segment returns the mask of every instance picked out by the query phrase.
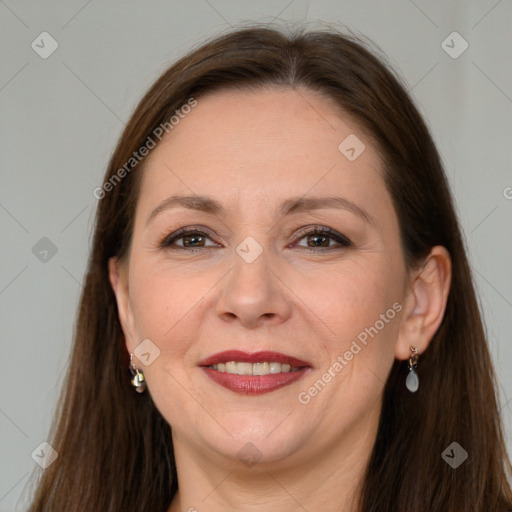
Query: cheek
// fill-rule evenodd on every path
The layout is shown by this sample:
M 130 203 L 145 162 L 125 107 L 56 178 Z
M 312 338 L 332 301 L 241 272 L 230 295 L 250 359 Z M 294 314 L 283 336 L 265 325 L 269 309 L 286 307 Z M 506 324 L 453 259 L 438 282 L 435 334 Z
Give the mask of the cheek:
M 138 338 L 142 339 L 149 338 L 159 347 L 164 355 L 170 355 L 174 358 L 179 357 L 186 351 L 191 342 L 189 338 L 195 333 L 185 327 L 194 319 L 194 310 L 211 287 L 202 279 L 198 275 L 185 277 L 175 270 L 167 270 L 159 266 L 147 264 L 141 258 L 140 262 L 135 262 L 133 268 L 134 281 L 130 283 L 133 309 Z
M 307 297 L 304 302 L 309 303 L 320 318 L 325 319 L 325 323 L 331 328 L 330 334 L 336 339 L 345 340 L 350 339 L 366 328 L 373 325 L 401 296 L 400 292 L 399 279 L 394 279 L 398 274 L 390 268 L 373 264 L 366 265 L 351 265 L 341 270 L 331 272 L 315 279 L 309 279 L 301 284 L 301 296 Z M 390 316 L 396 316 L 391 311 Z
M 373 404 L 377 404 L 394 359 L 394 348 L 400 324 L 401 295 L 399 267 L 394 268 L 388 263 L 376 263 L 377 258 L 369 257 L 366 264 L 346 266 L 343 270 L 330 273 L 329 279 L 320 278 L 320 273 L 316 279 L 301 284 L 306 303 L 316 312 L 322 321 L 317 321 L 319 335 L 315 341 L 325 348 L 320 366 L 313 376 L 302 384 L 299 400 L 313 416 L 325 418 L 326 429 L 340 429 L 372 411 Z
M 322 360 L 322 371 L 327 371 L 341 356 L 342 360 L 344 378 L 336 380 L 340 385 L 359 384 L 353 388 L 355 394 L 360 385 L 373 387 L 382 384 L 375 374 L 384 380 L 394 358 L 394 346 L 397 340 L 400 322 L 401 296 L 399 269 L 393 269 L 390 265 L 374 264 L 348 266 L 341 271 L 331 273 L 329 279 L 315 280 L 303 284 L 302 295 L 322 321 L 318 323 L 319 332 L 326 333 L 317 340 L 325 348 L 325 356 Z

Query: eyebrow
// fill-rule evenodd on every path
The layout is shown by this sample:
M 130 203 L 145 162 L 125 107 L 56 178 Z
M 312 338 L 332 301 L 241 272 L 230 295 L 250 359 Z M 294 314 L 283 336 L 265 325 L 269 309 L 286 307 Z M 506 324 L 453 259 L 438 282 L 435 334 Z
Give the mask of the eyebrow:
M 374 224 L 374 220 L 366 210 L 346 198 L 329 196 L 323 197 L 312 197 L 306 198 L 302 196 L 298 196 L 284 201 L 281 205 L 279 211 L 282 216 L 290 215 L 294 213 L 333 208 L 346 210 L 360 217 L 366 222 L 370 224 Z M 225 215 L 226 211 L 222 204 L 213 198 L 206 196 L 189 196 L 173 195 L 161 202 L 151 213 L 146 222 L 146 226 L 153 219 L 162 212 L 175 208 L 185 208 L 221 216 Z

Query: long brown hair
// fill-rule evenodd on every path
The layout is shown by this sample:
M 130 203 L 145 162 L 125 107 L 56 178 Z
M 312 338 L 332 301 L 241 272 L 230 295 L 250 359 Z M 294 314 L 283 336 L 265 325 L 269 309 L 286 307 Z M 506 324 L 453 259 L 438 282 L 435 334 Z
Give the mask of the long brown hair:
M 512 471 L 505 447 L 497 399 L 497 387 L 466 252 L 442 163 L 426 125 L 397 76 L 368 46 L 367 41 L 332 30 L 296 30 L 291 35 L 282 30 L 254 26 L 235 30 L 209 41 L 176 62 L 152 86 L 133 113 L 109 163 L 105 184 L 124 167 L 123 177 L 102 194 L 97 211 L 94 238 L 79 309 L 71 361 L 53 425 L 51 443 L 60 456 L 39 478 L 30 511 L 75 512 L 87 510 L 110 512 L 136 509 L 155 512 L 167 510 L 178 487 L 170 427 L 153 404 L 149 393 L 137 394 L 129 383 L 127 351 L 108 274 L 108 258 L 125 255 L 130 243 L 140 179 L 145 164 L 129 160 L 160 124 L 167 122 L 188 100 L 218 89 L 237 88 L 245 90 L 276 86 L 305 87 L 333 100 L 370 134 L 382 158 L 386 183 L 398 215 L 403 249 L 408 267 L 416 266 L 436 244 L 448 248 L 453 262 L 452 284 L 443 321 L 417 367 L 421 385 L 417 393 L 404 392 L 405 364 L 396 360 L 385 385 L 381 417 L 377 437 L 361 488 L 361 512 L 459 512 L 464 511 L 501 512 L 512 506 L 510 478 Z M 467 460 L 454 470 L 441 455 L 455 441 L 469 454 Z

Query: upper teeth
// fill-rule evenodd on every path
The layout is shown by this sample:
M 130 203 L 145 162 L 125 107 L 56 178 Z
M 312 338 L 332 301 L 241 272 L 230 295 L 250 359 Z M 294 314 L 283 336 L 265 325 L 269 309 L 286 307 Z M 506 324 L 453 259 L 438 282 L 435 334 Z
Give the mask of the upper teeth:
M 300 368 L 291 367 L 290 364 L 275 362 L 261 362 L 257 363 L 237 362 L 233 361 L 210 366 L 217 371 L 242 375 L 264 375 L 285 372 L 296 371 Z

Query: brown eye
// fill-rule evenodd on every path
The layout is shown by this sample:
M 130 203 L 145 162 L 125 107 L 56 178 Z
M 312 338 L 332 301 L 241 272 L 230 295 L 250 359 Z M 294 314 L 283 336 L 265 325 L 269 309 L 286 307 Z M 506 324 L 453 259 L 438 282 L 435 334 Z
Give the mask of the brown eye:
M 207 233 L 197 230 L 187 230 L 185 231 L 181 230 L 165 238 L 161 244 L 160 244 L 162 248 L 182 249 L 197 249 L 213 247 L 219 245 L 215 243 L 212 245 L 206 245 L 206 240 L 211 240 Z M 181 239 L 183 243 L 175 243 Z
M 306 247 L 297 243 L 296 246 L 315 252 L 327 252 L 333 250 L 350 247 L 352 243 L 347 237 L 329 228 L 321 227 L 316 227 L 299 233 L 299 240 L 306 239 Z M 194 229 L 182 229 L 168 236 L 161 242 L 160 247 L 168 249 L 186 250 L 205 249 L 215 247 L 220 247 L 218 243 L 212 241 L 210 236 L 203 231 Z M 206 244 L 209 239 L 213 244 Z M 333 240 L 336 244 L 332 244 Z
M 318 248 L 325 248 L 329 250 L 344 248 L 348 247 L 352 245 L 351 241 L 345 236 L 330 229 L 330 228 L 317 227 L 305 232 L 300 233 L 300 240 L 306 239 L 307 246 L 306 247 L 299 245 L 299 247 L 303 247 L 314 251 Z M 338 245 L 333 245 L 329 243 L 334 240 Z M 326 251 L 317 251 L 321 253 Z

